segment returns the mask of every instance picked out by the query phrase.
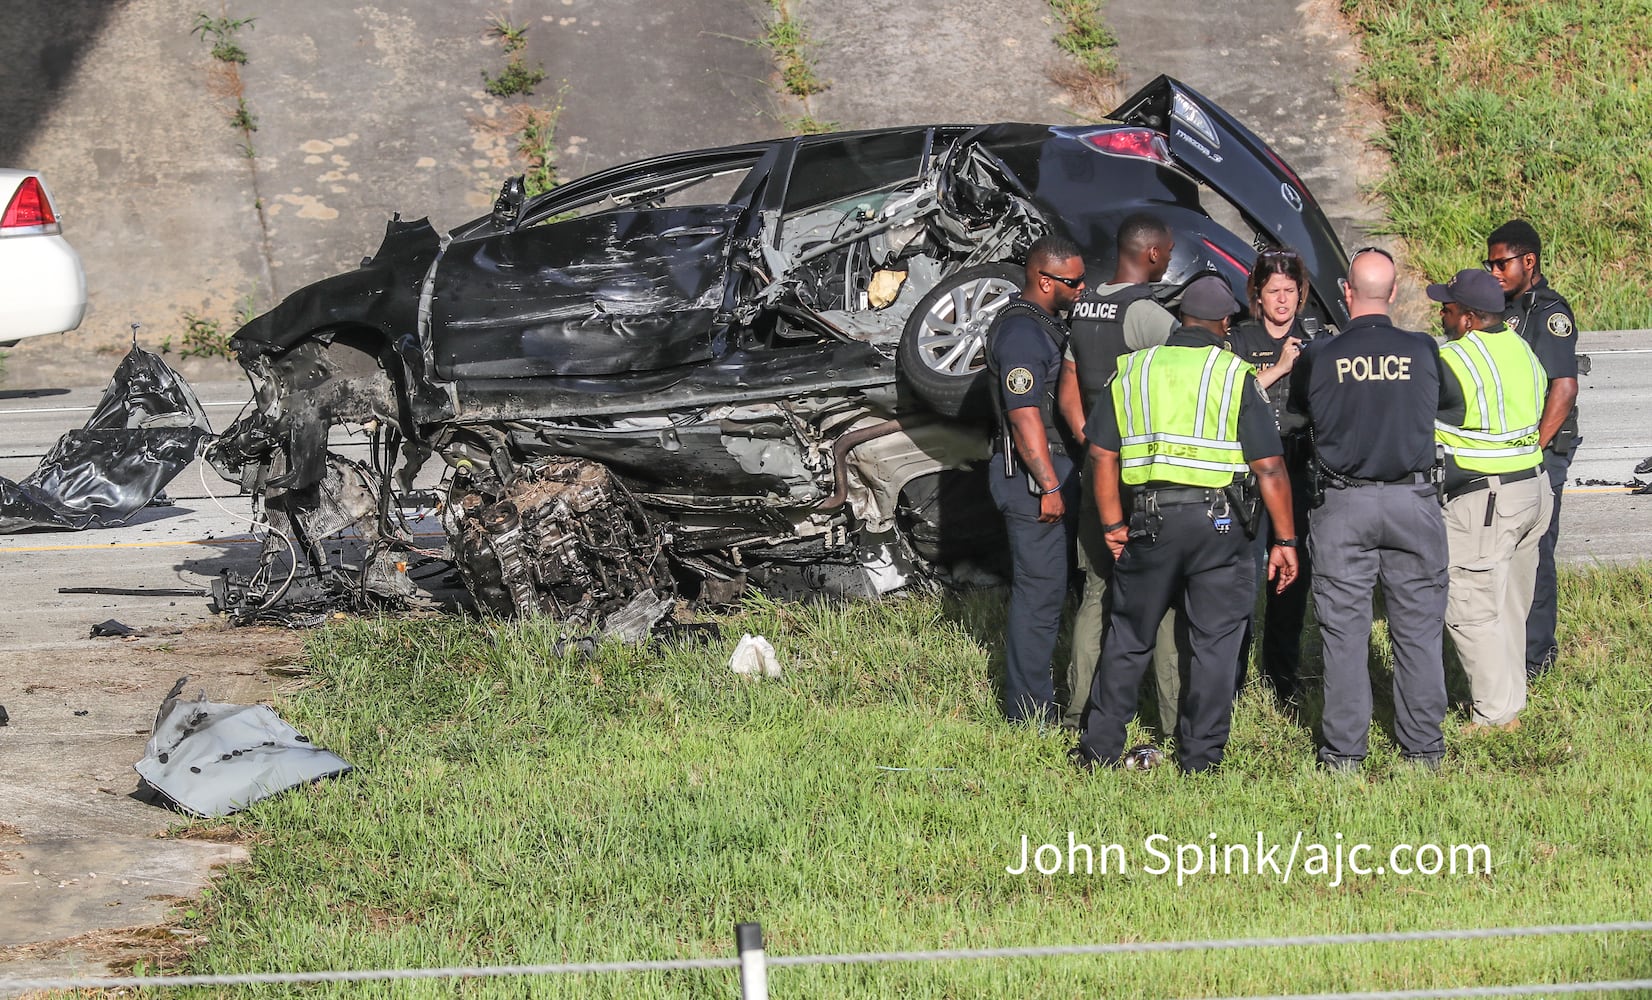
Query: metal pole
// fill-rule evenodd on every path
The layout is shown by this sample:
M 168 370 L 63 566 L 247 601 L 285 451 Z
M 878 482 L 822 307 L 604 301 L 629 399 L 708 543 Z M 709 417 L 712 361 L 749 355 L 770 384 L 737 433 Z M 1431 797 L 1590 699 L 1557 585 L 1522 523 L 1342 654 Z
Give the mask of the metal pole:
M 736 937 L 740 960 L 741 1000 L 767 1000 L 766 959 L 762 937 L 761 924 L 754 922 L 736 924 Z

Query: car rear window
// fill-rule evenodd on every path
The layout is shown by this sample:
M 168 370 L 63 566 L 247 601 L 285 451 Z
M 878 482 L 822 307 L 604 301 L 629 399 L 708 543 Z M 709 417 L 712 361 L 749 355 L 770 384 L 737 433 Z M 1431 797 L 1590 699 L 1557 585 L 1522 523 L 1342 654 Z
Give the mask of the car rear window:
M 850 198 L 865 192 L 899 183 L 917 176 L 925 144 L 927 129 L 861 136 L 842 136 L 806 141 L 799 148 L 789 181 L 783 211 L 790 213 Z

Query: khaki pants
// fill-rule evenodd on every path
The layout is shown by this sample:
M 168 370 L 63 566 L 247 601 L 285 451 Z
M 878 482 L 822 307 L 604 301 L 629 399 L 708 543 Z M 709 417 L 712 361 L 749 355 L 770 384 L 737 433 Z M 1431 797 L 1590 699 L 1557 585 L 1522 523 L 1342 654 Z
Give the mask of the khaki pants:
M 1085 705 L 1089 698 L 1101 652 L 1106 619 L 1104 603 L 1113 561 L 1100 528 L 1101 522 L 1095 501 L 1091 466 L 1086 462 L 1081 482 L 1082 493 L 1077 533 L 1077 563 L 1085 576 L 1083 596 L 1075 615 L 1072 634 L 1072 659 L 1069 675 L 1069 697 L 1061 722 L 1072 729 L 1081 729 Z M 1173 608 L 1159 624 L 1153 658 L 1153 671 L 1157 689 L 1159 733 L 1167 738 L 1175 734 L 1185 650 L 1178 648 L 1176 632 L 1177 615 Z
M 1498 726 L 1513 720 L 1526 704 L 1526 621 L 1535 588 L 1540 541 L 1550 521 L 1553 500 L 1546 476 L 1506 484 L 1494 476 L 1487 477 L 1489 488 L 1450 499 L 1444 511 L 1449 547 L 1449 591 L 1445 622 L 1470 685 L 1473 722 Z

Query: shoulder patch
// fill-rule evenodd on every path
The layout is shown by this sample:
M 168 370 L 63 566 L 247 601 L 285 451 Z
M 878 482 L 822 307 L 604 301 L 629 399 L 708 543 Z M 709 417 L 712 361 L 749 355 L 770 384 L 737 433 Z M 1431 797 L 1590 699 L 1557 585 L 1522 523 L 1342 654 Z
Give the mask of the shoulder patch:
M 1565 313 L 1557 312 L 1550 316 L 1547 322 L 1547 326 L 1550 333 L 1558 337 L 1567 337 L 1573 333 L 1573 323 Z
M 1511 316 L 1506 318 L 1505 322 L 1511 330 L 1518 332 L 1520 325 L 1522 319 L 1518 316 Z
M 1005 374 L 1005 386 L 1009 393 L 1016 395 L 1024 395 L 1032 390 L 1034 383 L 1034 379 L 1030 370 L 1024 367 L 1018 367 Z

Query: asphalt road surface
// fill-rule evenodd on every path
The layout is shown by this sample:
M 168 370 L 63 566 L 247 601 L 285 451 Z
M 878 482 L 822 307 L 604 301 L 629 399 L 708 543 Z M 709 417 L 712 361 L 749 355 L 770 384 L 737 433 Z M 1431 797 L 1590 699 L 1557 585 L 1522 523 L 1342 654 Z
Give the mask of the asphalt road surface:
M 204 596 L 212 580 L 224 567 L 247 571 L 254 563 L 258 545 L 249 531 L 250 501 L 198 462 L 175 479 L 167 491 L 175 506 L 146 508 L 124 527 L 80 532 L 40 532 L 0 536 L 0 605 L 10 612 L 0 623 L 0 650 L 16 651 L 86 633 L 89 626 L 112 616 L 132 625 L 188 624 L 212 619 Z M 1623 486 L 1579 485 L 1578 481 L 1603 480 L 1619 484 L 1631 479 L 1633 466 L 1652 451 L 1652 352 L 1641 333 L 1585 334 L 1582 345 L 1593 358 L 1593 373 L 1582 379 L 1581 402 L 1584 438 L 1564 500 L 1561 558 L 1572 563 L 1635 561 L 1652 557 L 1652 496 L 1637 496 Z M 22 479 L 61 433 L 81 425 L 97 398 L 98 389 L 46 389 L 0 391 L 0 476 Z M 246 383 L 208 383 L 195 387 L 215 427 L 227 426 L 248 396 Z M 121 595 L 60 593 L 60 588 L 117 587 Z M 346 454 L 366 446 L 346 440 L 337 443 Z M 440 528 L 431 518 L 423 530 L 439 540 Z
M 260 541 L 250 532 L 251 501 L 199 460 L 178 475 L 165 490 L 174 505 L 145 507 L 123 527 L 73 532 L 32 532 L 0 536 L 0 605 L 11 611 L 0 623 L 0 652 L 22 650 L 86 636 L 91 625 L 113 617 L 130 626 L 184 626 L 214 620 L 206 596 L 212 581 L 226 568 L 244 574 L 256 567 Z M 84 423 L 102 390 L 77 388 L 0 391 L 0 475 L 17 481 L 27 475 L 61 434 Z M 196 384 L 196 392 L 215 430 L 233 421 L 251 392 L 245 382 Z M 366 458 L 367 441 L 335 433 L 333 448 L 345 456 Z M 432 547 L 440 547 L 442 532 L 433 516 L 415 524 L 416 535 L 429 534 Z M 62 593 L 62 588 L 102 588 L 120 593 Z

